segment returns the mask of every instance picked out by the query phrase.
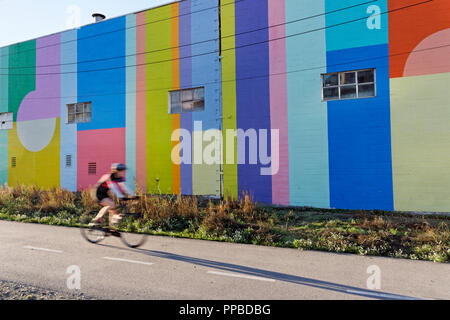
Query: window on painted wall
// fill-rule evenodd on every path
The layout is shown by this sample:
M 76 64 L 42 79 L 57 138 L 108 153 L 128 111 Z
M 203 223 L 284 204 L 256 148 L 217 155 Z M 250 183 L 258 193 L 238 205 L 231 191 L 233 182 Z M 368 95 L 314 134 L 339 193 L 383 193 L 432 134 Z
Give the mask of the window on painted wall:
M 197 88 L 180 90 L 178 90 L 169 92 L 169 114 L 177 114 L 181 113 L 192 112 L 203 111 L 205 107 L 204 98 L 204 87 Z
M 13 129 L 13 113 L 11 112 L 9 113 L 0 113 L 0 130 L 8 130 Z
M 375 97 L 376 95 L 376 78 L 375 69 L 367 69 L 363 70 L 349 71 L 325 74 L 322 74 L 322 100 L 325 101 L 335 100 L 356 99 Z
M 90 102 L 85 102 L 83 103 L 68 104 L 67 107 L 67 117 L 66 122 L 67 124 L 84 123 L 91 122 L 92 116 L 92 103 Z

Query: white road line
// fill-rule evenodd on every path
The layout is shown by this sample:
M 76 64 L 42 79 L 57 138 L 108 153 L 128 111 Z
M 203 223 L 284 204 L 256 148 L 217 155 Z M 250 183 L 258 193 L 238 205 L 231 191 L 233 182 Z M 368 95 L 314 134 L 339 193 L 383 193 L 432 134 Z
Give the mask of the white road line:
M 137 264 L 149 265 L 153 265 L 155 263 L 144 262 L 132 260 L 118 258 L 108 257 L 102 257 L 105 259 L 114 261 L 127 262 Z
M 345 291 L 348 293 L 355 294 L 359 294 L 369 296 L 373 296 L 373 297 L 389 299 L 406 300 L 419 300 L 416 298 L 404 296 L 387 294 L 383 293 L 379 293 L 368 291 L 352 290 L 350 289 Z
M 33 250 L 49 252 L 56 253 L 63 253 L 63 251 L 59 250 L 48 249 L 46 248 L 41 248 L 29 246 L 25 246 L 22 248 Z
M 271 282 L 275 282 L 275 280 L 273 279 L 266 278 L 262 277 L 250 276 L 237 274 L 225 273 L 214 271 L 209 271 L 206 273 L 213 274 L 223 276 L 233 277 L 249 279 L 254 280 L 264 281 Z

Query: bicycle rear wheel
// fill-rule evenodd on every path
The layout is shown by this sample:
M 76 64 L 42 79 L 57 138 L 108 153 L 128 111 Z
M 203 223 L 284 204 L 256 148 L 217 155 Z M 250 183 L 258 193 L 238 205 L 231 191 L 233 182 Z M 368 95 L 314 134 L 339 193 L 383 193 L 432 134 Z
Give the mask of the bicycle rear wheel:
M 104 229 L 100 227 L 96 226 L 91 226 L 87 228 L 81 228 L 80 231 L 83 238 L 89 242 L 94 244 L 98 243 L 104 239 L 106 235 L 106 233 Z M 96 215 L 97 213 L 96 211 L 92 211 L 84 214 L 81 218 L 81 225 L 85 225 L 89 224 Z
M 91 243 L 95 244 L 100 242 L 101 241 L 105 238 L 106 232 L 100 227 L 90 227 L 88 228 L 81 228 L 81 233 L 84 239 Z
M 131 248 L 136 248 L 142 246 L 146 241 L 147 235 L 142 233 L 140 225 L 140 214 L 125 214 L 119 226 L 120 230 L 125 230 L 121 232 L 121 241 L 127 246 Z

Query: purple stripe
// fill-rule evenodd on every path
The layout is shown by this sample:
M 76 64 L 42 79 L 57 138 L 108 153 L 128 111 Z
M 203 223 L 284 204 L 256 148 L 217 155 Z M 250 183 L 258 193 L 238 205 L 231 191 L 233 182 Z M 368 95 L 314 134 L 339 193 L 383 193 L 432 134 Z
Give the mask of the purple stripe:
M 179 3 L 179 34 L 180 48 L 179 47 L 180 57 L 186 57 L 191 56 L 191 35 L 191 0 L 186 0 Z M 190 195 L 193 193 L 192 180 L 192 164 L 181 164 L 180 166 L 181 194 Z M 180 59 L 180 88 L 190 88 L 192 85 L 192 61 L 191 57 L 186 59 Z M 185 113 L 180 115 L 180 128 L 185 129 L 192 133 L 193 128 L 192 121 L 192 115 L 189 113 Z
M 58 65 L 60 61 L 60 34 L 42 38 L 36 40 L 36 47 L 44 47 L 36 52 L 36 90 L 28 94 L 23 100 L 17 114 L 17 121 L 26 121 L 42 119 L 56 118 L 60 116 L 60 66 Z M 57 66 L 43 67 L 47 65 L 55 65 Z M 49 97 L 55 97 L 50 99 Z
M 242 33 L 251 30 L 262 30 L 236 36 L 236 47 L 244 46 L 236 50 L 236 78 L 245 80 L 237 80 L 237 127 L 244 130 L 253 129 L 257 131 L 264 129 L 268 131 L 268 141 L 270 141 L 270 86 L 268 75 L 269 71 L 269 45 L 267 41 L 269 37 L 268 30 L 268 1 L 246 0 L 236 3 L 236 33 Z M 244 192 L 248 192 L 255 201 L 272 204 L 272 176 L 261 176 L 261 168 L 265 167 L 258 160 L 258 164 L 250 164 L 248 153 L 250 149 L 247 141 L 245 164 L 238 164 L 238 187 L 239 197 Z M 267 147 L 269 156 L 271 152 L 270 142 Z M 245 46 L 260 42 L 262 44 Z

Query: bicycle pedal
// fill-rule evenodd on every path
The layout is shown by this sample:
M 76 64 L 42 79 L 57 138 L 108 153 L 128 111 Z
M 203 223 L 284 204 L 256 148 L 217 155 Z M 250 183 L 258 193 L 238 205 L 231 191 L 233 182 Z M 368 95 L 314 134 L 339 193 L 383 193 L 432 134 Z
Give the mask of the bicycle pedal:
M 110 230 L 110 234 L 113 236 L 118 237 L 122 236 L 119 234 L 121 233 L 115 230 L 113 231 L 114 230 Z

